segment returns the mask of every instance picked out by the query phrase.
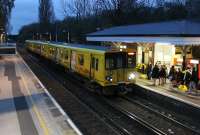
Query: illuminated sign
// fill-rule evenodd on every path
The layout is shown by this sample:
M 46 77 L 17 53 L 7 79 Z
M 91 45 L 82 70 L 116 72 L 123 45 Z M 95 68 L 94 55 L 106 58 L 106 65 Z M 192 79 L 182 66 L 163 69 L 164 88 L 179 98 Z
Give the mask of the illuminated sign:
M 126 49 L 128 47 L 126 46 L 122 46 L 122 45 L 118 47 L 121 49 Z
M 130 52 L 130 53 L 127 54 L 129 55 L 135 55 L 135 53 L 134 52 Z
M 189 63 L 194 64 L 199 64 L 199 60 L 195 60 L 193 59 L 189 61 L 191 62 Z

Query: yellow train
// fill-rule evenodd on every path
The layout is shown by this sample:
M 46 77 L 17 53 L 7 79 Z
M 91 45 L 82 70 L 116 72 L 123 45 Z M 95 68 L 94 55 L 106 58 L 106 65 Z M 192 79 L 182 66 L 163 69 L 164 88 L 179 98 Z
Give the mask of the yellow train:
M 101 92 L 105 94 L 112 94 L 116 92 L 125 92 L 131 90 L 132 86 L 135 82 L 136 77 L 134 71 L 136 61 L 136 57 L 134 52 L 128 52 L 120 50 L 112 49 L 109 47 L 97 46 L 89 45 L 73 44 L 53 42 L 45 42 L 39 41 L 27 40 L 26 43 L 28 50 L 55 62 L 61 65 L 70 71 L 75 72 L 87 79 L 91 87 L 97 90 L 97 88 L 101 88 Z

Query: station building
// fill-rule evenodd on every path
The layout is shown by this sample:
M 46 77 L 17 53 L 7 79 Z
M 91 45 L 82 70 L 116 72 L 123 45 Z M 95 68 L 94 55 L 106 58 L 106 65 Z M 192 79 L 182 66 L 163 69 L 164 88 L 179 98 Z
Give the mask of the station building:
M 136 55 L 136 64 L 147 64 L 151 63 L 154 64 L 158 63 L 161 64 L 165 64 L 168 68 L 172 65 L 179 67 L 189 64 L 199 64 L 198 56 L 194 57 L 192 51 L 194 46 L 200 50 L 197 46 L 200 45 L 200 23 L 194 21 L 184 20 L 179 21 L 172 21 L 166 22 L 150 23 L 124 26 L 114 27 L 91 33 L 87 35 L 87 41 L 91 41 L 100 42 L 104 44 L 109 44 L 112 46 L 117 47 L 121 49 L 127 49 L 130 53 Z

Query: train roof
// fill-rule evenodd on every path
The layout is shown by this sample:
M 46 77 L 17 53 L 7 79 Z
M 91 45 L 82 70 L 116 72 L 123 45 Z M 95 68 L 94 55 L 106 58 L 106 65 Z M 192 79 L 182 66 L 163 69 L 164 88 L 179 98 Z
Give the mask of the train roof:
M 27 42 L 31 42 L 41 44 L 41 43 L 44 44 L 49 45 L 58 46 L 66 48 L 72 48 L 87 49 L 100 51 L 104 52 L 113 50 L 111 48 L 111 47 L 93 45 L 79 44 L 75 44 L 60 42 L 53 42 L 45 41 L 47 42 L 43 41 L 29 40 L 25 41 Z

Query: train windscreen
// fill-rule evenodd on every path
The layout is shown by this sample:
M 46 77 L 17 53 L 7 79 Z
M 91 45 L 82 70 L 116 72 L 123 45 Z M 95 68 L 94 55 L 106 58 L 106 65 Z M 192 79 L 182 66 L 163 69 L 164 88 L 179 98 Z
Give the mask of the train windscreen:
M 112 69 L 126 68 L 126 64 L 127 66 L 126 61 L 126 56 L 127 56 L 125 52 L 118 52 L 116 53 L 107 53 L 106 56 L 106 69 L 111 70 L 111 69 L 114 70 Z
M 109 70 L 117 69 L 122 68 L 135 68 L 136 64 L 136 53 L 119 52 L 118 52 L 116 53 L 107 53 L 106 56 L 106 69 Z
M 136 53 L 135 52 L 131 52 L 127 54 L 127 67 L 130 68 L 134 68 L 136 65 Z

